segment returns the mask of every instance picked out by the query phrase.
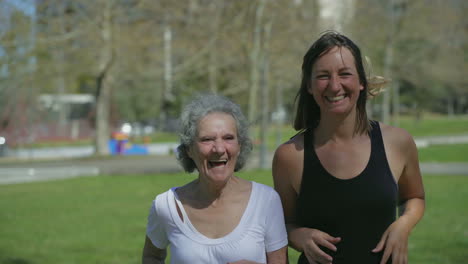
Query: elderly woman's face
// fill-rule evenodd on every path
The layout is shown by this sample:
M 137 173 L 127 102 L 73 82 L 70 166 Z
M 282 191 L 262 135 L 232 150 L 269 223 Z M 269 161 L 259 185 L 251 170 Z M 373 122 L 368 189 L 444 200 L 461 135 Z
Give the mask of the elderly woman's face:
M 205 177 L 207 180 L 217 182 L 226 182 L 233 174 L 234 170 L 240 150 L 237 134 L 237 129 L 235 119 L 230 115 L 225 113 L 215 112 L 207 115 L 199 121 L 197 129 L 198 133 L 193 144 L 190 148 L 188 153 L 195 163 L 201 177 Z

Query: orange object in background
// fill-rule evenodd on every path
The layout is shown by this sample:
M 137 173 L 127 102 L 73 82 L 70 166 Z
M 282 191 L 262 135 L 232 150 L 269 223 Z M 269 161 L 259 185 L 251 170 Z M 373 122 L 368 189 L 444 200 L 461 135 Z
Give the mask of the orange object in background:
M 116 140 L 122 141 L 120 140 L 128 140 L 129 136 L 128 134 L 120 132 L 114 132 L 111 137 Z

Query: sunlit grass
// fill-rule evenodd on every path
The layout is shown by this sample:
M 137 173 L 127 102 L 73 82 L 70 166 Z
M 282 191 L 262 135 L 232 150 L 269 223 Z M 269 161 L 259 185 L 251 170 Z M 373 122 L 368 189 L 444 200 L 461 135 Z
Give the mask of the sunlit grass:
M 63 263 L 139 263 L 144 236 L 147 215 L 151 200 L 158 194 L 174 186 L 180 186 L 196 177 L 190 174 L 138 175 L 87 177 L 56 181 L 0 186 L 0 263 L 48 264 Z M 441 263 L 461 263 L 468 258 L 466 251 L 468 247 L 468 212 L 465 208 L 468 201 L 468 176 L 448 176 L 424 176 L 427 199 L 427 214 L 413 232 L 410 241 L 410 263 L 420 264 Z M 271 172 L 259 170 L 240 173 L 240 177 L 272 185 Z M 297 261 L 298 253 L 291 249 L 290 259 L 292 264 Z
M 451 118 L 445 116 L 433 115 L 428 115 L 421 120 L 417 121 L 413 117 L 405 116 L 401 117 L 397 126 L 405 129 L 415 138 L 434 136 L 468 134 L 468 116 L 458 116 Z M 278 126 L 271 126 L 267 131 L 267 145 L 269 150 L 273 150 L 281 143 L 286 141 L 297 133 L 289 124 L 288 125 Z M 260 133 L 259 127 L 253 127 L 252 137 L 254 138 L 254 142 L 259 143 Z
M 451 144 L 449 145 L 432 145 L 428 147 L 420 148 L 418 149 L 419 157 L 420 162 L 468 162 L 468 144 Z
M 422 120 L 418 121 L 411 117 L 404 117 L 400 118 L 398 126 L 405 129 L 414 137 L 436 136 L 443 135 L 468 134 L 468 116 L 458 116 L 451 118 L 444 116 L 436 116 L 432 115 L 423 118 Z

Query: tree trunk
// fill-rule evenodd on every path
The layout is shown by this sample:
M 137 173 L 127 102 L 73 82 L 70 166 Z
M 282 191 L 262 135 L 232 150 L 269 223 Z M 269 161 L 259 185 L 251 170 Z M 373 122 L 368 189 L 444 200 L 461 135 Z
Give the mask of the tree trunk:
M 272 24 L 270 20 L 265 26 L 265 32 L 264 43 L 262 51 L 261 62 L 261 83 L 260 81 L 261 89 L 261 100 L 262 110 L 260 132 L 260 138 L 259 167 L 263 169 L 267 168 L 267 158 L 268 154 L 267 147 L 267 134 L 269 118 L 269 54 L 269 44 L 271 33 L 271 26 Z
M 395 126 L 399 126 L 400 107 L 399 92 L 399 82 L 396 80 L 394 80 L 393 83 L 392 95 L 393 109 L 392 108 L 393 116 L 392 114 L 393 124 Z
M 454 105 L 454 101 L 451 95 L 450 94 L 447 98 L 447 114 L 449 118 L 453 117 L 454 115 L 454 109 L 455 109 Z
M 384 66 L 384 76 L 389 79 L 392 75 L 393 55 L 393 37 L 394 37 L 392 33 L 390 33 L 390 35 L 388 39 L 386 48 Z M 389 88 L 387 90 L 383 92 L 383 98 L 381 108 L 382 108 L 381 113 L 381 121 L 384 123 L 389 124 L 390 118 L 390 103 L 392 86 L 392 82 L 390 82 L 387 87 Z
M 209 73 L 209 83 L 210 91 L 214 93 L 218 93 L 218 44 L 217 46 L 220 23 L 221 13 L 223 8 L 221 5 L 218 9 L 218 4 L 223 5 L 223 2 L 213 1 L 211 5 L 212 10 L 216 14 L 212 22 L 212 36 L 215 36 L 214 42 L 212 47 L 210 50 L 209 55 L 208 75 Z
M 59 111 L 58 120 L 58 135 L 61 137 L 66 137 L 65 132 L 67 123 L 68 113 L 69 108 L 62 99 L 65 92 L 65 86 L 66 86 L 64 70 L 64 65 L 66 65 L 65 59 L 64 48 L 53 49 L 53 53 L 56 61 L 55 66 L 57 75 L 55 76 L 57 96 L 56 105 L 57 103 Z M 60 5 L 59 33 L 62 35 L 66 34 L 65 29 L 64 21 L 65 11 L 65 6 L 63 2 L 61 2 Z
M 162 130 L 166 130 L 168 125 L 169 119 L 169 113 L 172 106 L 174 100 L 172 92 L 172 30 L 166 18 L 166 23 L 164 27 L 164 31 L 163 35 L 164 41 L 164 90 L 162 100 L 162 106 L 160 118 L 160 122 L 162 123 Z
M 109 120 L 110 112 L 109 114 L 110 104 L 111 86 L 109 80 L 107 76 L 107 71 L 98 78 L 98 88 L 99 94 L 96 99 L 96 118 L 95 122 L 96 128 L 96 138 L 95 153 L 99 155 L 109 155 L 108 142 L 110 138 Z
M 112 32 L 111 15 L 111 1 L 107 0 L 105 3 L 105 7 L 103 11 L 103 18 L 101 30 L 101 36 L 103 40 L 103 44 L 99 67 L 98 77 L 97 77 L 96 108 L 96 115 L 95 124 L 96 128 L 95 143 L 95 153 L 99 155 L 108 155 L 109 153 L 108 143 L 110 136 L 109 124 L 111 92 L 111 81 L 110 72 L 113 62 Z
M 261 41 L 262 19 L 266 0 L 260 0 L 257 7 L 255 20 L 253 42 L 253 47 L 250 56 L 251 67 L 250 72 L 250 86 L 249 95 L 248 116 L 249 122 L 254 123 L 256 118 L 257 112 L 257 98 L 259 86 L 259 65 L 260 61 L 259 58 L 261 50 Z

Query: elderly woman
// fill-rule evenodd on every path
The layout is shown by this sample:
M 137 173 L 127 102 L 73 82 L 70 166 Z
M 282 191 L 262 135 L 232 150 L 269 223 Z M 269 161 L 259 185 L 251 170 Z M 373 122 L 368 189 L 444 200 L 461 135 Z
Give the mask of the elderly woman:
M 173 188 L 157 196 L 153 202 L 149 213 L 145 244 L 143 252 L 143 263 L 164 263 L 166 256 L 166 247 L 170 247 L 172 263 L 287 263 L 287 238 L 280 198 L 273 188 L 237 177 L 233 174 L 243 167 L 253 146 L 248 136 L 248 128 L 246 120 L 238 106 L 226 98 L 216 95 L 204 95 L 198 97 L 186 106 L 182 114 L 181 121 L 180 145 L 178 149 L 178 160 L 186 172 L 198 171 L 198 178 L 183 186 Z

